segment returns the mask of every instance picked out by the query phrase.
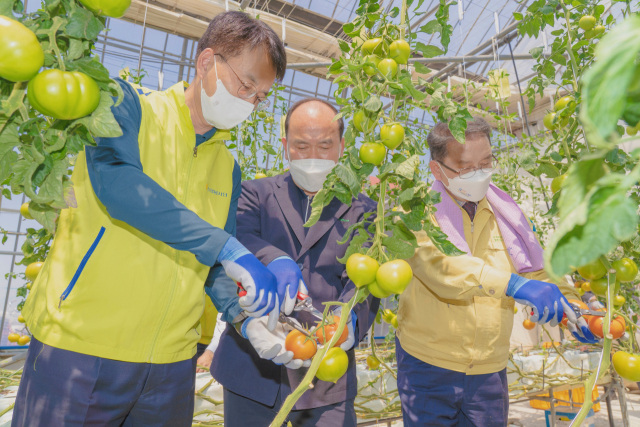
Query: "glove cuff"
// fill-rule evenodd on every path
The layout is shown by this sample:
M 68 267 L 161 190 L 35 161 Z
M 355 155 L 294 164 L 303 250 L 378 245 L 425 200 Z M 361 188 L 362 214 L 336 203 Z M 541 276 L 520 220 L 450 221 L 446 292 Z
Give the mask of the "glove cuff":
M 283 260 L 289 260 L 293 262 L 295 262 L 291 257 L 287 256 L 281 256 L 272 260 L 269 264 L 270 264 L 276 261 Z
M 247 328 L 250 322 L 256 318 L 253 317 L 248 317 L 243 323 L 241 327 L 241 334 L 245 339 L 249 339 L 247 333 Z
M 525 284 L 530 280 L 515 274 L 511 274 L 506 292 L 506 296 L 513 297 L 516 292 Z
M 230 237 L 225 244 L 217 257 L 219 262 L 226 261 L 234 262 L 241 257 L 251 253 L 234 237 Z

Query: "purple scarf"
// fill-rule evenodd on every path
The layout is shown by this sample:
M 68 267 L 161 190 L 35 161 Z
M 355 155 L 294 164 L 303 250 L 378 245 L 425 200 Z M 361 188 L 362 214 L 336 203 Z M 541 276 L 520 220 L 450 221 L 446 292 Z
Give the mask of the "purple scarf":
M 524 273 L 537 271 L 543 269 L 543 250 L 530 226 L 529 222 L 517 204 L 508 194 L 491 184 L 486 197 L 493 210 L 500 231 L 512 262 L 518 273 Z M 462 251 L 470 255 L 470 249 L 464 236 L 462 212 L 458 205 L 447 192 L 445 186 L 437 180 L 431 188 L 441 194 L 441 202 L 435 205 L 437 209 L 435 216 L 441 229 L 448 237 L 449 241 Z

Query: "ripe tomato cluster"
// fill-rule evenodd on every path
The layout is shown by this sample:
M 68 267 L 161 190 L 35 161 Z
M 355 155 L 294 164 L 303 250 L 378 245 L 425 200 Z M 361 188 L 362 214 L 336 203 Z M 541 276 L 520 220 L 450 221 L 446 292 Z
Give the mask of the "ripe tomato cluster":
M 402 294 L 411 281 L 413 274 L 411 267 L 405 260 L 395 260 L 386 262 L 381 265 L 374 259 L 367 255 L 357 253 L 352 255 L 347 259 L 346 269 L 349 277 L 357 287 L 367 286 L 370 293 L 377 298 L 386 298 L 393 294 Z

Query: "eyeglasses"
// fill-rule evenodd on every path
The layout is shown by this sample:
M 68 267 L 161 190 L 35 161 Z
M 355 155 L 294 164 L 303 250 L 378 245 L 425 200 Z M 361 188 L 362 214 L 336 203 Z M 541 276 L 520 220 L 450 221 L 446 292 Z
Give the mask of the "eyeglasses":
M 237 92 L 237 96 L 242 99 L 250 99 L 256 96 L 256 100 L 253 102 L 256 110 L 261 111 L 267 109 L 270 105 L 270 101 L 269 99 L 257 97 L 257 88 L 250 82 L 246 82 L 242 80 L 238 74 L 221 54 L 214 54 L 221 58 L 227 65 L 237 77 L 241 84 Z
M 497 158 L 492 154 L 492 160 L 489 161 L 480 165 L 476 168 L 475 167 L 465 168 L 458 171 L 449 167 L 439 160 L 437 160 L 440 164 L 450 171 L 455 173 L 462 179 L 468 179 L 474 176 L 477 170 L 480 170 L 485 173 L 489 173 L 494 171 L 497 167 Z

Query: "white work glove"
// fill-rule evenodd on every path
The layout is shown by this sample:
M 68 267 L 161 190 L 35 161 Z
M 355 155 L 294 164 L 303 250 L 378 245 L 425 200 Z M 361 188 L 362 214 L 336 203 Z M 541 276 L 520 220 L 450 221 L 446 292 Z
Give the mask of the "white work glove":
M 347 351 L 353 348 L 355 343 L 355 328 L 357 320 L 356 314 L 350 311 L 349 317 L 347 321 L 346 327 L 348 328 L 348 336 L 346 341 L 342 343 L 339 347 L 345 351 Z M 332 312 L 336 316 L 341 317 L 342 307 L 338 307 L 338 308 Z
M 311 363 L 311 359 L 306 360 L 294 359 L 294 353 L 285 349 L 285 339 L 289 332 L 294 329 L 291 326 L 278 322 L 273 331 L 270 331 L 267 327 L 268 317 L 255 318 L 249 317 L 243 323 L 241 329 L 241 335 L 248 340 L 262 359 L 270 360 L 278 365 L 284 365 L 289 369 L 298 369 L 301 367 L 309 367 Z M 296 319 L 290 319 L 292 320 L 297 323 Z
M 587 323 L 583 317 L 578 317 L 575 323 L 570 321 L 567 322 L 567 326 L 569 330 L 577 341 L 587 344 L 597 344 L 600 340 L 590 331 Z

